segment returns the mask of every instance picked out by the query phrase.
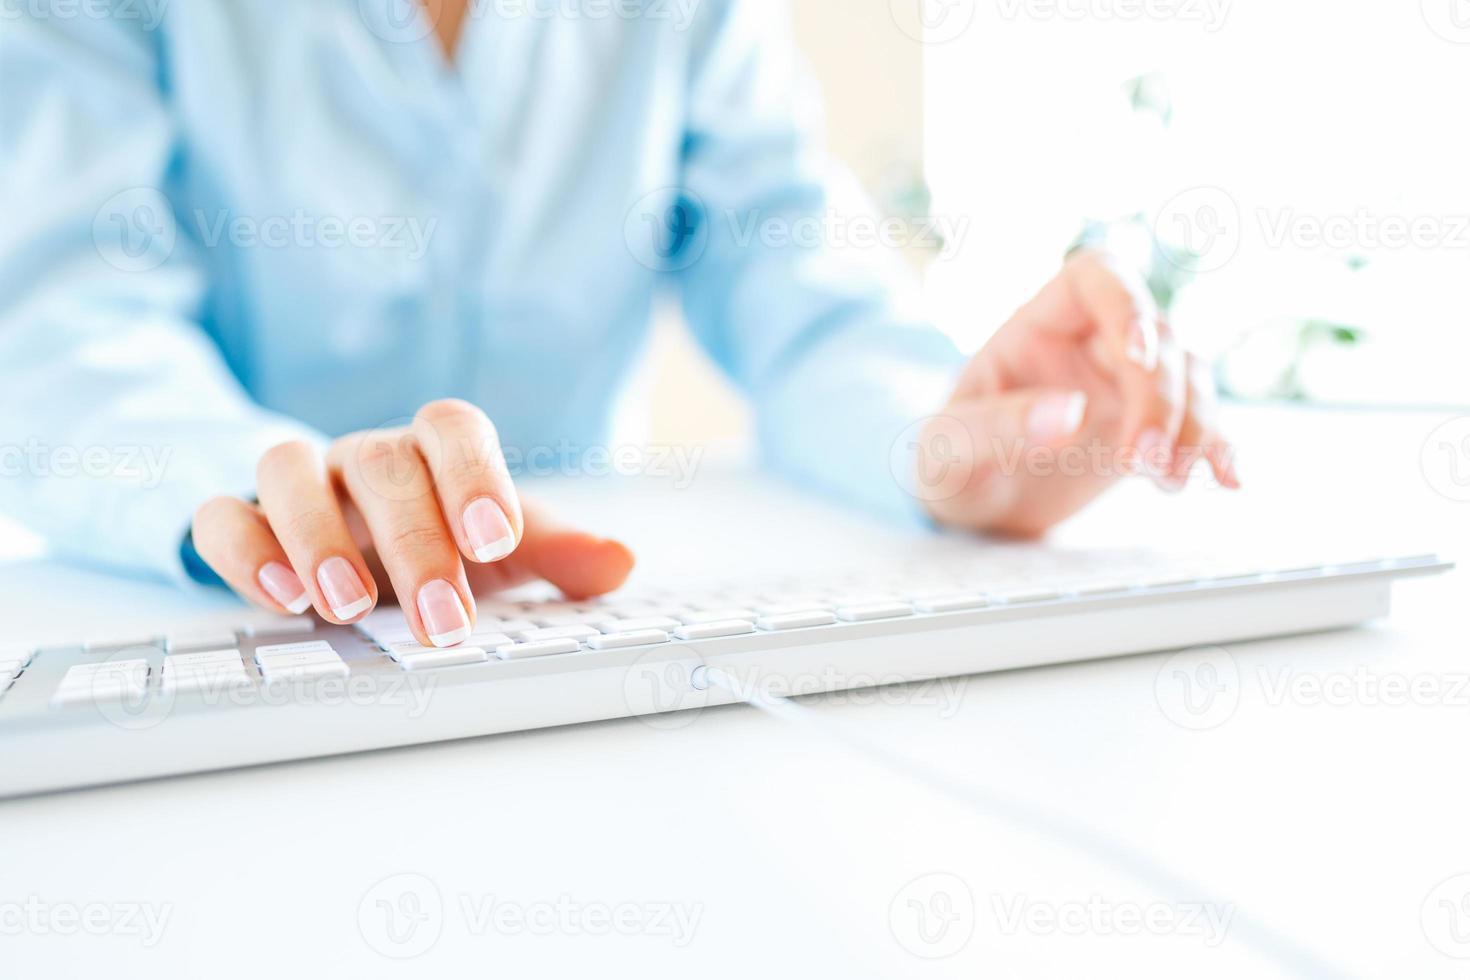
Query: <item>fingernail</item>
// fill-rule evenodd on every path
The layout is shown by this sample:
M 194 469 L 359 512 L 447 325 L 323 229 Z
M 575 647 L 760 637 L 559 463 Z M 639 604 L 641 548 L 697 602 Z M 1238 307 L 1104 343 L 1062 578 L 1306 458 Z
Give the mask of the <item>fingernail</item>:
M 317 579 L 334 616 L 346 623 L 367 610 L 371 605 L 371 598 L 352 564 L 340 556 L 326 559 L 318 568 Z
M 1087 398 L 1081 391 L 1048 396 L 1037 402 L 1028 413 L 1026 425 L 1028 437 L 1033 441 L 1047 443 L 1075 433 L 1081 425 L 1085 413 Z
M 513 529 L 502 508 L 493 499 L 486 497 L 471 502 L 464 510 L 463 519 L 466 536 L 476 558 L 479 562 L 493 562 L 505 557 L 513 551 L 516 545 Z
M 1136 448 L 1139 455 L 1140 471 L 1150 476 L 1162 486 L 1161 479 L 1168 471 L 1172 458 L 1172 447 L 1159 429 L 1148 429 L 1139 435 L 1136 441 Z
M 272 561 L 262 566 L 258 572 L 257 578 L 264 590 L 276 601 L 293 614 L 301 614 L 311 605 L 311 598 L 304 586 L 294 572 L 284 564 Z
M 1126 355 L 1145 370 L 1153 370 L 1156 365 L 1157 353 L 1156 334 L 1143 319 L 1133 321 L 1130 327 L 1126 347 Z
M 1240 489 L 1241 485 L 1234 458 L 1234 449 L 1232 445 L 1227 445 L 1218 451 L 1217 456 L 1221 472 L 1221 483 L 1228 489 Z
M 469 636 L 471 631 L 469 619 L 456 589 L 448 582 L 442 579 L 429 582 L 420 589 L 417 599 L 418 608 L 425 632 L 434 646 L 439 647 L 451 646 L 461 642 Z

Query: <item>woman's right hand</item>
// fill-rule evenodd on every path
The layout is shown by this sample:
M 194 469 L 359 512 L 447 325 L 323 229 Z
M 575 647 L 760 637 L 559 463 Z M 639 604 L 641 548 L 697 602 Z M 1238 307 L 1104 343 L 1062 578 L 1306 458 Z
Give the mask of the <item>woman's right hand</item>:
M 193 515 L 193 542 L 200 557 L 244 598 L 273 611 L 299 613 L 312 606 L 329 623 L 344 624 L 358 621 L 378 604 L 380 575 L 384 576 L 420 643 L 447 647 L 468 637 L 476 620 L 475 595 L 543 578 L 574 599 L 616 590 L 630 573 L 634 558 L 623 544 L 556 524 L 531 502 L 521 500 L 508 473 L 493 424 L 475 405 L 453 399 L 431 402 L 419 410 L 410 426 L 351 434 L 335 441 L 324 458 L 307 442 L 287 442 L 263 454 L 257 466 L 257 504 L 229 496 L 208 500 Z

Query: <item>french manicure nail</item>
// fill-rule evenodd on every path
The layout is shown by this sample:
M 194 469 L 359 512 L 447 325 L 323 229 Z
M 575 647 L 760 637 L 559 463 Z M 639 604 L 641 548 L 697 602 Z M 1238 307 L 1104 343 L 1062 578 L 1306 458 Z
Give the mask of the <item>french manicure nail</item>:
M 1029 411 L 1026 422 L 1027 434 L 1033 442 L 1048 443 L 1075 433 L 1081 425 L 1086 409 L 1086 395 L 1081 391 L 1047 396 L 1036 403 Z
M 1140 434 L 1136 441 L 1136 448 L 1139 455 L 1140 471 L 1159 481 L 1167 472 L 1172 459 L 1173 451 L 1171 446 L 1160 430 L 1151 428 Z
M 429 582 L 420 589 L 417 599 L 418 608 L 425 632 L 435 647 L 447 647 L 460 643 L 468 637 L 471 631 L 469 619 L 456 589 L 447 581 L 441 579 Z
M 345 622 L 350 621 L 368 609 L 372 602 L 371 598 L 352 564 L 342 557 L 332 557 L 322 563 L 317 570 L 317 580 L 334 616 Z
M 1126 344 L 1126 355 L 1145 370 L 1153 370 L 1157 362 L 1157 344 L 1155 331 L 1150 329 L 1146 322 L 1140 319 L 1133 322 L 1130 327 Z
M 472 502 L 464 509 L 463 520 L 466 536 L 476 558 L 479 562 L 493 562 L 505 557 L 513 551 L 516 545 L 514 533 L 509 521 L 499 504 L 491 498 L 483 497 Z
M 304 586 L 294 572 L 287 566 L 279 562 L 272 561 L 261 567 L 257 574 L 258 580 L 264 590 L 277 602 L 293 614 L 301 614 L 311 605 L 311 598 Z
M 1218 475 L 1218 482 L 1225 488 L 1235 490 L 1240 488 L 1241 484 L 1234 460 L 1235 453 L 1233 444 L 1220 442 L 1210 448 L 1207 452 L 1207 457 L 1214 467 Z

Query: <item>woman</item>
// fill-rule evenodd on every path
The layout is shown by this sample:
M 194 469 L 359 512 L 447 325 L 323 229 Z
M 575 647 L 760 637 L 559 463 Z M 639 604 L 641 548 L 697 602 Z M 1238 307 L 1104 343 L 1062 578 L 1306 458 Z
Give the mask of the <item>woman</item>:
M 368 614 L 384 576 L 422 643 L 449 644 L 467 634 L 476 590 L 541 576 L 574 596 L 619 586 L 633 562 L 623 545 L 559 526 L 516 492 L 498 448 L 597 446 L 618 386 L 644 336 L 656 287 L 672 282 L 697 337 L 753 401 L 766 460 L 783 473 L 885 510 L 1001 533 L 1036 534 L 1085 504 L 1120 475 L 1118 466 L 1031 467 L 1015 449 L 1141 451 L 1161 485 L 1178 487 L 1203 451 L 1221 483 L 1235 483 L 1197 365 L 1177 346 L 1136 280 L 1094 252 L 1077 255 L 967 363 L 935 328 L 902 313 L 885 281 L 819 245 L 742 234 L 752 221 L 798 223 L 831 210 L 781 8 L 751 0 L 482 4 L 474 0 L 118 1 L 56 5 L 37 1 L 9 14 L 0 42 L 0 349 L 6 442 L 92 459 L 84 480 L 38 464 L 4 483 L 2 506 L 41 529 L 60 553 L 129 568 L 207 579 L 198 559 L 250 602 L 346 623 Z M 162 462 L 155 479 L 120 463 L 131 451 Z

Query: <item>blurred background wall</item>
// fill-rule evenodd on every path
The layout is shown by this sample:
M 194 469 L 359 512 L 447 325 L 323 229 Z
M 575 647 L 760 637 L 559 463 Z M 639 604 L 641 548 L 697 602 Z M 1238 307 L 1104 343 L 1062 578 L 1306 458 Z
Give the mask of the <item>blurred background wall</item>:
M 963 231 L 938 254 L 906 256 L 923 274 L 925 304 L 963 348 L 973 349 L 1048 277 L 1085 226 L 1108 228 L 1153 276 L 1153 286 L 1187 345 L 1216 359 L 1218 381 L 1228 398 L 1296 406 L 1464 406 L 1470 399 L 1462 365 L 1470 361 L 1470 137 L 1463 105 L 1470 86 L 1470 15 L 1465 0 L 1343 4 L 1337 0 L 1154 0 L 1146 4 L 1093 0 L 792 0 L 795 32 L 827 100 L 829 149 L 860 177 L 883 214 L 924 213 Z M 739 444 L 747 431 L 742 407 L 665 314 L 643 376 L 630 394 L 623 437 Z
M 897 29 L 889 0 L 792 0 L 791 13 L 798 43 L 821 88 L 827 116 L 827 146 L 837 161 L 856 175 L 881 212 L 902 206 L 923 174 L 924 45 Z M 740 397 L 689 337 L 675 309 L 663 309 L 658 316 L 646 361 L 629 387 L 618 428 L 620 440 L 661 444 L 702 442 L 735 452 L 749 444 L 749 418 Z

